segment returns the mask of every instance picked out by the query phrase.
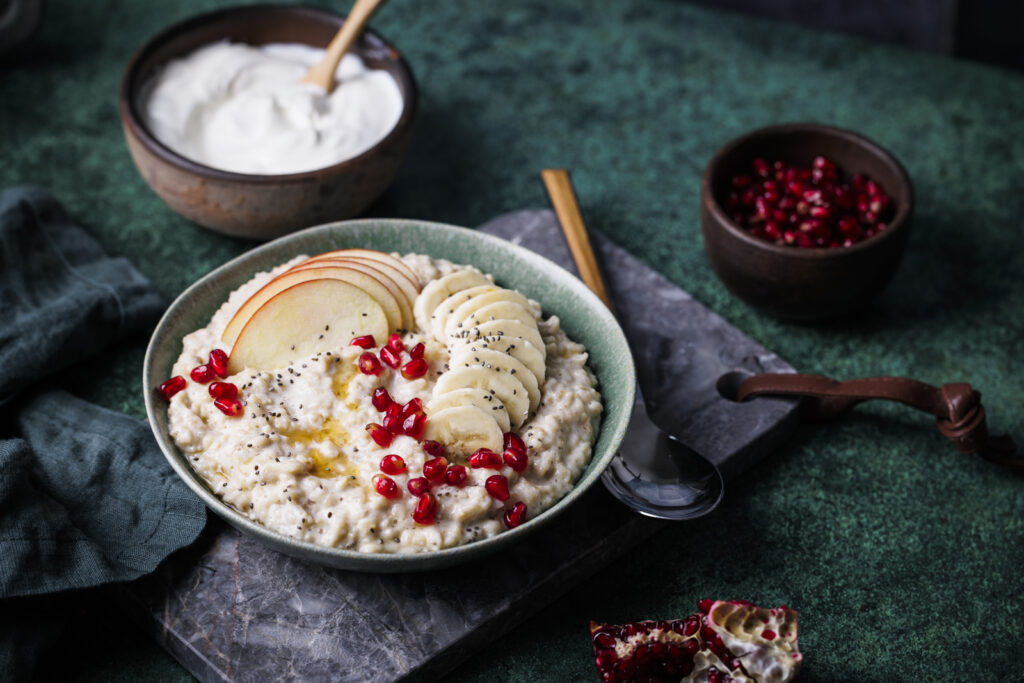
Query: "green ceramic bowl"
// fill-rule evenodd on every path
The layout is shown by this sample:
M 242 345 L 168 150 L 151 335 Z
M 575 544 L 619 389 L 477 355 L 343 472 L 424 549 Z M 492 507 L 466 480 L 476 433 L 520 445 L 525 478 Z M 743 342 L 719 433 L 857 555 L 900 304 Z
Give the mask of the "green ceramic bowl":
M 464 228 L 412 220 L 367 219 L 333 223 L 306 229 L 252 250 L 206 275 L 180 295 L 167 310 L 150 340 L 145 359 L 143 380 L 148 418 L 161 449 L 179 476 L 214 512 L 236 528 L 291 556 L 339 568 L 372 572 L 406 572 L 427 570 L 466 562 L 517 543 L 564 511 L 597 481 L 622 441 L 633 403 L 636 382 L 634 365 L 624 334 L 612 314 L 579 279 L 543 257 L 501 239 Z M 181 339 L 188 333 L 204 326 L 230 293 L 257 272 L 267 270 L 295 256 L 351 247 L 361 247 L 403 253 L 415 252 L 475 266 L 493 275 L 499 284 L 516 289 L 541 303 L 546 316 L 557 314 L 567 335 L 586 346 L 591 370 L 597 375 L 605 409 L 592 459 L 575 487 L 552 508 L 521 526 L 488 539 L 455 548 L 419 554 L 367 554 L 296 541 L 252 521 L 222 501 L 189 466 L 168 433 L 166 404 L 154 389 L 169 376 L 172 365 L 181 352 Z

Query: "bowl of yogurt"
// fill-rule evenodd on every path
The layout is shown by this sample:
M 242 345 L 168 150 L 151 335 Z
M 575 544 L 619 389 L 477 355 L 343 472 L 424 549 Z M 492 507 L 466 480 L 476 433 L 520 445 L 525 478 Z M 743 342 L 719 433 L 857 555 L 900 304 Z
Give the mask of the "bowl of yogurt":
M 120 111 L 129 151 L 144 180 L 177 213 L 205 227 L 234 236 L 267 240 L 316 223 L 348 218 L 359 214 L 387 189 L 401 165 L 412 134 L 418 93 L 411 69 L 394 46 L 368 28 L 337 69 L 332 93 L 298 81 L 323 56 L 323 50 L 345 17 L 315 8 L 266 5 L 231 8 L 197 16 L 167 28 L 143 45 L 129 62 L 121 84 Z

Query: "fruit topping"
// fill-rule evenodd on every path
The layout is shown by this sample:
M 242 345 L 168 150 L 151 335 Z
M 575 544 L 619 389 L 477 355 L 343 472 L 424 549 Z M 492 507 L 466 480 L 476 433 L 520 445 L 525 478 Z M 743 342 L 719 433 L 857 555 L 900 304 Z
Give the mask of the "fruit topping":
M 228 375 L 228 364 L 229 360 L 226 352 L 220 349 L 214 349 L 209 353 L 208 365 L 219 378 L 226 378 Z
M 394 480 L 384 475 L 376 475 L 374 478 L 374 485 L 377 493 L 386 498 L 391 499 L 397 498 L 401 493 L 400 489 Z
M 158 392 L 164 399 L 169 401 L 173 396 L 185 388 L 187 383 L 184 377 L 180 376 L 175 376 L 160 384 L 157 390 Z
M 501 502 L 505 502 L 509 497 L 509 491 L 508 482 L 505 476 L 501 475 L 491 475 L 485 482 L 485 488 L 489 495 Z
M 382 425 L 375 423 L 366 424 L 366 429 L 369 434 L 375 443 L 382 448 L 386 448 L 391 445 L 393 438 L 393 434 Z
M 376 410 L 383 412 L 387 410 L 394 402 L 386 388 L 382 387 L 377 387 L 372 394 L 371 401 Z
M 425 352 L 425 344 L 422 342 L 418 343 L 409 350 L 409 354 L 411 358 L 416 359 L 423 359 Z
M 376 344 L 374 337 L 371 335 L 362 335 L 353 338 L 350 342 L 350 345 L 359 347 L 365 349 L 375 348 Z
M 379 466 L 381 471 L 390 475 L 397 475 L 405 473 L 408 470 L 405 462 L 401 456 L 394 454 L 387 454 L 381 460 Z
M 528 459 L 526 453 L 512 449 L 506 449 L 503 454 L 502 457 L 505 464 L 518 473 L 524 472 L 528 465 Z
M 436 511 L 436 499 L 433 494 L 428 491 L 422 495 L 416 505 L 412 515 L 413 519 L 417 524 L 424 525 L 430 525 L 434 523 L 434 518 Z
M 357 361 L 360 372 L 366 375 L 380 375 L 382 371 L 382 367 L 380 362 L 374 354 L 368 352 L 360 355 Z
M 402 366 L 401 373 L 405 379 L 410 380 L 421 378 L 427 373 L 428 365 L 424 359 L 418 358 L 419 359 L 414 359 Z
M 460 488 L 464 486 L 468 478 L 468 474 L 466 468 L 460 465 L 450 465 L 444 474 L 444 482 L 451 486 Z
M 213 401 L 215 406 L 224 414 L 233 417 L 241 416 L 244 412 L 244 408 L 241 403 L 237 400 L 229 398 L 218 398 Z
M 407 484 L 408 491 L 416 496 L 422 496 L 430 491 L 430 483 L 425 477 L 416 477 L 410 479 Z
M 393 369 L 397 369 L 401 363 L 401 357 L 400 353 L 395 351 L 389 346 L 386 346 L 380 349 L 379 355 L 382 362 Z
M 472 469 L 492 469 L 497 470 L 501 469 L 502 463 L 502 458 L 497 453 L 485 448 L 481 448 L 475 452 L 470 456 L 468 461 Z
M 523 523 L 526 519 L 527 507 L 525 503 L 521 502 L 516 502 L 510 510 L 506 511 L 503 518 L 504 523 L 507 528 L 511 529 L 516 527 Z
M 405 347 L 401 335 L 397 333 L 394 333 L 389 336 L 387 343 L 387 348 L 394 352 L 396 355 L 400 355 L 405 349 Z
M 238 395 L 239 391 L 237 386 L 231 383 L 223 382 L 218 381 L 211 383 L 208 390 L 211 397 L 217 398 L 236 399 Z
M 424 451 L 429 455 L 436 457 L 444 456 L 445 452 L 444 447 L 436 441 L 430 440 L 424 440 L 421 444 Z
M 193 381 L 201 384 L 205 384 L 215 379 L 215 374 L 212 368 L 207 364 L 202 364 L 192 369 L 190 375 Z
M 423 466 L 423 476 L 431 483 L 437 483 L 442 480 L 446 472 L 448 465 L 447 459 L 443 457 L 435 457 L 425 462 Z

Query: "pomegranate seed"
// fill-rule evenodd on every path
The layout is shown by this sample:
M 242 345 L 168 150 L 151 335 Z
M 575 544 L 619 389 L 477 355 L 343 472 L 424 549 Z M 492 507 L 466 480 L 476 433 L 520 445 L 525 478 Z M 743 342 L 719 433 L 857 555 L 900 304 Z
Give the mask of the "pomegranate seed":
M 158 392 L 164 399 L 169 401 L 171 397 L 185 388 L 187 383 L 184 377 L 180 376 L 175 376 L 160 384 L 157 390 Z
M 417 524 L 424 525 L 430 525 L 434 523 L 434 517 L 436 510 L 436 500 L 432 493 L 428 492 L 420 497 L 412 514 L 413 519 Z
M 703 614 L 709 614 L 711 608 L 714 602 L 713 600 L 709 599 L 702 599 L 698 601 L 698 610 Z
M 414 359 L 423 359 L 425 352 L 425 345 L 422 341 L 410 349 L 409 352 L 410 357 Z
M 527 469 L 528 463 L 528 459 L 526 453 L 512 449 L 504 450 L 503 457 L 504 463 L 518 473 L 522 473 Z
M 402 406 L 400 416 L 404 419 L 413 414 L 423 412 L 422 400 L 418 397 L 412 399 Z
M 396 354 L 400 354 L 406 350 L 400 334 L 394 333 L 389 336 L 386 346 Z
M 869 179 L 864 183 L 864 188 L 868 195 L 874 197 L 882 193 L 879 185 L 874 181 Z
M 525 443 L 517 434 L 510 432 L 503 433 L 503 450 L 513 450 L 527 454 L 527 448 Z
M 767 221 L 763 227 L 763 229 L 765 236 L 773 240 L 781 239 L 782 235 L 782 231 L 777 221 Z
M 417 440 L 421 439 L 425 429 L 426 423 L 426 416 L 422 413 L 415 413 L 404 420 L 401 427 L 402 433 Z
M 761 633 L 761 637 L 767 640 L 773 640 L 778 636 L 773 630 L 769 629 L 764 629 Z
M 490 469 L 499 470 L 502 465 L 502 458 L 497 453 L 485 448 L 481 448 L 471 455 L 468 461 L 471 468 L 476 469 Z
M 224 378 L 228 376 L 228 355 L 222 349 L 214 349 L 209 353 L 208 365 L 218 377 Z
M 214 400 L 214 404 L 223 414 L 233 417 L 241 416 L 244 412 L 244 408 L 240 402 L 234 399 L 226 398 L 218 398 Z
M 424 359 L 420 358 L 416 358 L 402 366 L 401 373 L 404 378 L 408 380 L 412 380 L 422 377 L 427 373 L 428 365 Z
M 386 409 L 384 417 L 382 421 L 383 427 L 388 431 L 394 434 L 401 433 L 403 420 L 401 415 L 402 407 L 399 403 L 394 403 Z
M 400 495 L 400 489 L 393 479 L 383 475 L 376 475 L 374 478 L 374 483 L 377 493 L 386 498 L 393 499 Z
M 769 173 L 770 169 L 768 162 L 762 158 L 755 158 L 752 163 L 753 169 L 758 176 L 767 177 Z
M 212 368 L 210 368 L 208 364 L 202 364 L 192 369 L 190 375 L 193 381 L 201 384 L 205 384 L 211 381 L 215 378 L 215 374 Z
M 456 487 L 460 487 L 464 486 L 468 478 L 468 473 L 464 466 L 458 465 L 453 465 L 448 467 L 444 474 L 444 481 L 449 485 Z
M 430 484 L 426 478 L 422 477 L 416 477 L 410 479 L 407 484 L 408 491 L 416 496 L 421 496 L 430 492 Z
M 211 383 L 208 390 L 210 395 L 215 398 L 237 399 L 239 391 L 236 385 L 229 383 L 220 381 Z
M 374 423 L 366 424 L 366 429 L 375 443 L 382 448 L 386 448 L 391 445 L 393 438 L 393 434 L 381 425 Z
M 368 352 L 360 355 L 358 359 L 358 365 L 359 369 L 363 374 L 376 376 L 381 374 L 382 368 L 380 363 L 374 354 Z
M 380 350 L 379 354 L 380 358 L 385 364 L 394 369 L 398 368 L 401 363 L 401 358 L 400 353 L 395 351 L 386 345 Z
M 428 454 L 435 457 L 443 456 L 445 453 L 444 447 L 436 441 L 430 440 L 424 440 L 421 444 L 424 451 Z
M 485 482 L 485 488 L 492 497 L 501 502 L 505 502 L 510 497 L 507 478 L 502 475 L 491 475 Z
M 372 394 L 371 401 L 376 410 L 383 412 L 387 410 L 394 402 L 386 388 L 382 387 L 377 387 Z
M 376 343 L 374 337 L 371 335 L 364 335 L 355 337 L 350 341 L 350 345 L 360 347 L 364 349 L 370 349 L 375 347 Z
M 423 466 L 422 472 L 425 479 L 432 484 L 440 482 L 444 476 L 449 463 L 445 457 L 437 457 L 426 461 Z
M 733 177 L 732 182 L 733 187 L 740 189 L 745 187 L 749 185 L 752 181 L 752 177 L 745 175 L 738 175 Z
M 396 454 L 387 454 L 381 460 L 379 466 L 381 471 L 389 475 L 397 475 L 405 473 L 407 469 L 406 463 L 402 457 Z
M 527 507 L 525 503 L 521 502 L 516 502 L 512 509 L 505 512 L 503 521 L 506 527 L 510 529 L 519 526 L 526 518 Z

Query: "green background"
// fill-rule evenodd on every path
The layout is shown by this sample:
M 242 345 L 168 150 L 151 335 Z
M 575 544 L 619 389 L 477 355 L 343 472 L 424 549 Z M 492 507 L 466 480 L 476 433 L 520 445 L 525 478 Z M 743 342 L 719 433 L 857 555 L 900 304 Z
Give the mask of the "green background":
M 506 211 L 547 205 L 538 172 L 549 165 L 570 167 L 590 226 L 608 235 L 801 370 L 843 378 L 898 373 L 934 383 L 967 380 L 983 392 L 991 428 L 1024 437 L 1019 359 L 1024 348 L 1024 78 L 1012 72 L 662 1 L 510 2 L 392 0 L 373 24 L 404 51 L 423 93 L 416 136 L 399 179 L 369 214 L 475 225 Z M 737 482 L 718 511 L 698 523 L 673 525 L 480 652 L 451 675 L 461 681 L 595 679 L 585 621 L 676 617 L 692 612 L 699 597 L 739 598 L 800 609 L 805 680 L 1020 680 L 1024 652 L 1020 623 L 1024 527 L 1024 478 L 955 452 L 925 417 L 898 406 L 870 404 L 837 424 L 804 426 L 788 444 Z M 753 127 L 791 120 L 813 120 L 852 128 L 882 143 L 905 164 L 917 188 L 916 220 L 905 260 L 889 290 L 861 317 L 821 326 L 790 325 L 762 317 L 731 296 L 713 276 L 702 249 L 698 221 L 699 180 L 704 165 L 718 146 Z M 122 69 L 137 46 L 168 24 L 222 3 L 49 0 L 41 34 L 0 65 L 0 187 L 31 182 L 51 189 L 112 254 L 128 256 L 169 299 L 211 269 L 253 245 L 205 231 L 172 213 L 151 193 L 131 164 L 120 131 L 116 96 Z M 183 680 L 188 674 L 96 597 L 86 594 L 43 673 L 73 680 Z M 145 339 L 136 339 L 68 375 L 63 382 L 78 394 L 141 417 L 140 379 Z

